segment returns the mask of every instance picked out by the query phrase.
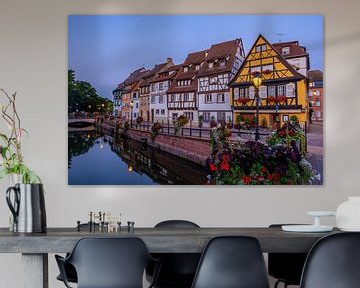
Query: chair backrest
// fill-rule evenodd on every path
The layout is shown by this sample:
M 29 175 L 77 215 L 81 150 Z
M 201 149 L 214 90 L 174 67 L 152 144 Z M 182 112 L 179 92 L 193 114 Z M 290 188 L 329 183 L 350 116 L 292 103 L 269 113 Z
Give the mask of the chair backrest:
M 322 238 L 317 242 L 314 245 L 310 251 L 306 261 L 301 281 L 301 288 L 356 288 L 360 287 L 360 232 L 350 232 L 348 233 L 343 233 L 333 234 Z
M 160 254 L 156 254 L 156 258 L 162 259 L 162 267 L 158 277 L 158 286 L 171 286 L 170 283 L 173 285 L 180 283 L 186 283 L 189 287 L 193 280 L 200 258 L 200 253 L 175 253 L 162 253 Z M 157 223 L 154 228 L 169 228 L 173 229 L 180 228 L 200 228 L 200 226 L 193 222 L 186 220 L 168 220 Z
M 300 283 L 301 276 L 306 258 L 308 253 L 268 253 L 268 271 L 269 275 L 286 283 L 290 285 L 299 285 Z M 281 228 L 282 225 L 295 225 L 293 224 L 271 224 L 268 228 Z
M 192 288 L 268 288 L 269 284 L 265 264 L 260 245 L 256 238 L 244 236 L 221 236 L 210 239 L 202 255 L 195 277 Z
M 77 243 L 67 260 L 70 263 L 75 267 L 78 279 L 78 288 L 86 287 L 117 288 L 143 288 L 143 274 L 145 269 L 153 260 L 149 253 L 145 244 L 141 239 L 135 238 L 82 238 Z
M 200 226 L 193 222 L 186 220 L 168 220 L 160 222 L 153 227 L 157 228 L 200 228 Z

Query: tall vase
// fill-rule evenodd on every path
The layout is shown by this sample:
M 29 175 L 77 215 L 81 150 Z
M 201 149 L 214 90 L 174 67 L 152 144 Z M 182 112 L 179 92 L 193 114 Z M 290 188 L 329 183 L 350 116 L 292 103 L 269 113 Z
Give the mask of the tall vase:
M 17 184 L 22 183 L 22 179 L 21 174 L 16 174 L 12 173 L 8 175 L 9 177 L 8 179 L 9 183 L 9 187 L 12 187 L 16 185 Z M 14 217 L 12 212 L 9 212 L 9 231 L 13 231 L 14 223 Z
M 357 196 L 353 197 L 348 197 L 348 200 L 340 204 L 337 209 L 336 214 L 336 220 L 337 226 L 340 230 L 345 231 L 360 231 L 360 196 Z

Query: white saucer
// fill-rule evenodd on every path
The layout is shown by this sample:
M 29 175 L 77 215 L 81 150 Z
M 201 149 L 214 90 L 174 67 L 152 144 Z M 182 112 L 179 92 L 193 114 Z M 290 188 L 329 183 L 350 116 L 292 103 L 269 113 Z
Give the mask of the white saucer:
M 326 226 L 322 225 L 318 226 L 312 225 L 283 225 L 282 228 L 283 231 L 290 232 L 329 232 L 333 230 L 333 227 L 331 226 Z
M 336 212 L 334 211 L 307 211 L 307 214 L 310 216 L 319 216 L 317 217 L 326 216 L 335 216 L 336 214 Z

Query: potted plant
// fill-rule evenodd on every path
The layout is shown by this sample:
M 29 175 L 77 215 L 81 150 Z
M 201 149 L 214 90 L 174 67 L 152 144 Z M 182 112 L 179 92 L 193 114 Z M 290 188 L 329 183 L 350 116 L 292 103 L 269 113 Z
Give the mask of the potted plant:
M 46 219 L 45 204 L 43 188 L 40 177 L 37 175 L 25 165 L 22 153 L 22 142 L 24 135 L 28 135 L 27 131 L 22 127 L 19 115 L 16 108 L 16 93 L 10 95 L 4 90 L 0 88 L 0 92 L 4 95 L 7 102 L 6 104 L 0 104 L 1 111 L 1 115 L 8 127 L 9 131 L 0 133 L 0 158 L 1 162 L 0 167 L 0 179 L 9 175 L 13 182 L 13 186 L 8 188 L 6 192 L 6 200 L 11 212 L 13 216 L 13 223 L 9 226 L 10 230 L 23 233 L 34 232 L 46 232 Z
M 0 156 L 1 162 L 0 179 L 1 179 L 9 175 L 14 182 L 15 183 L 41 183 L 41 179 L 31 170 L 25 165 L 21 147 L 24 135 L 28 135 L 27 131 L 22 128 L 20 119 L 16 107 L 16 93 L 10 95 L 2 89 L 0 90 L 5 96 L 8 101 L 6 105 L 0 104 L 2 118 L 6 123 L 9 129 L 8 133 L 1 131 L 0 136 L 1 141 L 0 148 L 1 155 Z

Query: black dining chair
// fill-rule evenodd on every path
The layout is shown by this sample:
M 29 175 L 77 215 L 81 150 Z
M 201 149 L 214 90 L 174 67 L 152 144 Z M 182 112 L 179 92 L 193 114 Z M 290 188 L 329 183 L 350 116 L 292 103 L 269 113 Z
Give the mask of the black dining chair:
M 356 288 L 360 287 L 360 232 L 348 232 L 329 235 L 322 238 L 316 242 L 310 251 L 303 271 L 300 288 Z
M 285 288 L 289 285 L 300 285 L 300 281 L 302 272 L 307 255 L 307 253 L 268 253 L 268 275 L 278 280 L 274 283 L 274 288 L 277 288 L 280 283 L 283 283 L 284 287 Z M 289 225 L 287 224 L 273 224 L 268 227 L 273 228 L 281 228 L 282 225 Z
M 64 258 L 58 255 L 55 256 L 60 272 L 61 276 L 66 287 L 70 287 L 65 270 L 65 263 L 69 263 L 74 266 L 77 274 L 77 288 L 91 288 L 95 287 L 108 288 L 143 288 L 143 274 L 147 266 L 152 263 L 156 262 L 159 264 L 155 266 L 154 281 L 156 281 L 156 276 L 160 267 L 160 262 L 152 258 L 144 242 L 138 238 L 104 238 L 83 238 L 78 241 L 73 250 L 68 257 Z M 153 288 L 153 283 L 149 286 Z
M 201 255 L 200 253 L 159 253 L 155 254 L 151 254 L 162 261 L 162 266 L 155 284 L 155 288 L 190 288 L 192 284 L 196 271 Z M 159 223 L 155 225 L 155 229 L 161 229 L 168 228 L 172 229 L 181 228 L 200 228 L 198 225 L 190 221 L 184 220 L 167 220 Z M 151 265 L 147 270 L 147 278 L 148 280 L 152 279 L 153 272 L 153 268 Z
M 257 239 L 252 237 L 244 236 L 219 236 L 211 239 L 204 250 L 196 273 L 192 288 L 269 288 L 267 273 L 261 248 Z
M 77 283 L 77 274 L 75 269 L 74 266 L 69 263 L 65 262 L 64 264 L 64 268 L 67 279 L 67 281 L 73 283 Z M 89 229 L 89 224 L 87 223 L 84 223 L 80 224 L 80 229 Z M 60 274 L 55 278 L 58 280 L 63 282 L 63 280 L 61 274 Z M 97 223 L 95 223 L 95 229 L 98 230 L 99 228 L 99 224 Z M 66 256 L 67 258 L 69 255 L 69 253 L 67 253 Z

